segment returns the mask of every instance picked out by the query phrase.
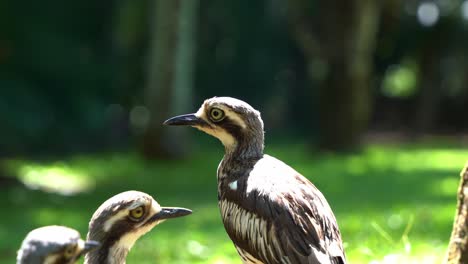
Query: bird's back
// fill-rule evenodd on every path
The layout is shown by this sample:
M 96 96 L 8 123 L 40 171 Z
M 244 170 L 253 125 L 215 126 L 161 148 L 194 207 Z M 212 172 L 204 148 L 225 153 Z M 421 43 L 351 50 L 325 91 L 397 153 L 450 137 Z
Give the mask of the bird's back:
M 222 161 L 218 170 L 219 188 L 219 204 L 224 224 L 227 232 L 234 243 L 245 263 L 319 263 L 342 264 L 346 263 L 344 255 L 340 233 L 333 212 L 322 194 L 312 183 L 289 166 L 279 160 L 265 154 L 261 159 L 245 161 L 241 164 L 235 164 L 241 161 Z

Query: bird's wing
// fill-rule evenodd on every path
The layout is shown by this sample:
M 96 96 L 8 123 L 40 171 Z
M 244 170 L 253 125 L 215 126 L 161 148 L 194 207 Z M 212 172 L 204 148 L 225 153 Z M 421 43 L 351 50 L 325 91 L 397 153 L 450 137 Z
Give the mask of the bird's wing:
M 277 198 L 269 203 L 274 221 L 273 227 L 275 236 L 270 239 L 278 240 L 276 247 L 281 249 L 291 263 L 325 263 L 336 264 L 345 263 L 340 232 L 337 225 L 335 218 L 323 195 L 307 180 L 297 173 L 296 177 L 299 182 L 297 188 L 293 189 L 289 192 L 276 196 Z
M 229 208 L 221 206 L 223 218 L 231 217 L 231 221 L 225 221 L 225 225 L 229 235 L 236 245 L 264 263 L 284 263 L 345 264 L 346 262 L 343 251 L 341 237 L 335 218 L 327 202 L 321 193 L 311 182 L 287 165 L 276 159 L 269 157 L 266 159 L 274 159 L 274 162 L 259 162 L 250 173 L 246 186 L 240 186 L 241 190 L 245 188 L 246 196 L 235 199 L 235 204 Z M 274 168 L 266 170 L 265 165 L 270 167 L 274 163 Z M 266 171 L 270 175 L 263 175 Z

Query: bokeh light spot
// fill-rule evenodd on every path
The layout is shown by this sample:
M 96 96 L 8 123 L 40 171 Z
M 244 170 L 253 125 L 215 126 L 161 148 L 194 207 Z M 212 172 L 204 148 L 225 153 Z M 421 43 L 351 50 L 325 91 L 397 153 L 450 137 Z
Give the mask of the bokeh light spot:
M 392 214 L 387 220 L 387 222 L 388 226 L 392 229 L 397 229 L 401 227 L 403 223 L 403 217 L 399 214 Z
M 429 27 L 430 27 L 436 24 L 439 19 L 440 13 L 440 11 L 438 7 L 435 3 L 431 2 L 423 2 L 425 3 L 421 3 L 418 7 L 417 14 L 418 20 L 422 26 Z
M 409 97 L 415 94 L 417 85 L 417 74 L 415 69 L 410 65 L 393 65 L 388 68 L 385 74 L 384 79 L 382 83 L 382 90 L 383 94 L 389 97 Z
M 466 20 L 468 20 L 468 0 L 465 0 L 462 5 L 461 8 L 462 17 Z

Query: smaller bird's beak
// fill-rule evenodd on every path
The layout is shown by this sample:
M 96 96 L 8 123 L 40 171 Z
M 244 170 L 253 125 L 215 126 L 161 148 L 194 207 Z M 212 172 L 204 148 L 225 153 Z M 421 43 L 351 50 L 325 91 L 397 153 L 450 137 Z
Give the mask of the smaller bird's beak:
M 160 212 L 159 212 L 151 217 L 151 220 L 154 221 L 163 220 L 167 219 L 180 217 L 188 215 L 192 213 L 193 212 L 189 209 L 176 207 L 162 207 Z
M 184 114 L 186 115 L 181 115 L 174 117 L 171 118 L 167 120 L 163 123 L 164 125 L 175 126 L 201 126 L 208 125 L 208 123 L 194 114 Z
M 90 240 L 85 242 L 84 247 L 82 251 L 82 254 L 84 254 L 95 249 L 101 245 L 102 244 L 96 241 Z

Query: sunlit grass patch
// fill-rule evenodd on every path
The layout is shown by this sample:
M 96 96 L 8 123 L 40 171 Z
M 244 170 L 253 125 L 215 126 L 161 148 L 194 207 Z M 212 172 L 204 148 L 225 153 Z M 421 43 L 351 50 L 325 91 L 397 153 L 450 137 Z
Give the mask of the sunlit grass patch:
M 445 253 L 448 237 L 441 237 L 435 233 L 431 235 L 430 231 L 422 231 L 421 225 L 427 224 L 430 227 L 434 227 L 434 223 L 426 223 L 420 212 L 415 213 L 404 211 L 396 211 L 386 216 L 377 214 L 373 216 L 368 214 L 365 218 L 370 222 L 361 222 L 361 225 L 355 231 L 350 233 L 348 227 L 348 221 L 344 218 L 341 226 L 346 234 L 344 235 L 346 252 L 351 263 L 387 264 L 392 263 L 412 263 L 416 264 L 431 263 L 440 263 Z
M 224 230 L 217 206 L 216 183 L 216 168 L 222 157 L 222 147 L 213 141 L 214 147 L 201 148 L 189 159 L 178 161 L 145 161 L 134 153 L 118 153 L 83 155 L 44 162 L 25 160 L 8 162 L 10 172 L 21 179 L 29 174 L 40 182 L 61 182 L 59 188 L 69 184 L 87 186 L 86 192 L 80 192 L 73 196 L 65 196 L 22 189 L 7 189 L 0 193 L 0 200 L 5 201 L 5 210 L 10 212 L 3 217 L 0 227 L 0 252 L 5 252 L 4 257 L 0 256 L 0 263 L 13 263 L 15 253 L 23 235 L 37 225 L 60 224 L 75 227 L 86 234 L 87 222 L 96 208 L 106 199 L 119 192 L 131 189 L 144 191 L 152 195 L 164 206 L 181 206 L 193 209 L 193 214 L 188 217 L 165 222 L 139 240 L 130 253 L 127 263 L 190 263 L 227 264 L 240 263 L 236 251 Z M 453 222 L 460 171 L 468 158 L 468 149 L 460 147 L 422 145 L 373 145 L 356 154 L 309 153 L 305 144 L 295 143 L 285 145 L 277 144 L 267 145 L 266 152 L 288 163 L 313 182 L 324 194 L 334 210 L 342 233 L 349 262 L 353 264 L 385 264 L 389 263 L 424 264 L 440 263 L 445 253 Z
M 53 192 L 65 195 L 71 195 L 89 190 L 94 187 L 94 181 L 82 171 L 76 168 L 71 167 L 61 162 L 56 162 L 49 164 L 39 164 L 34 162 L 21 160 L 8 161 L 10 169 L 17 177 L 22 182 L 30 189 L 40 189 L 49 192 Z

